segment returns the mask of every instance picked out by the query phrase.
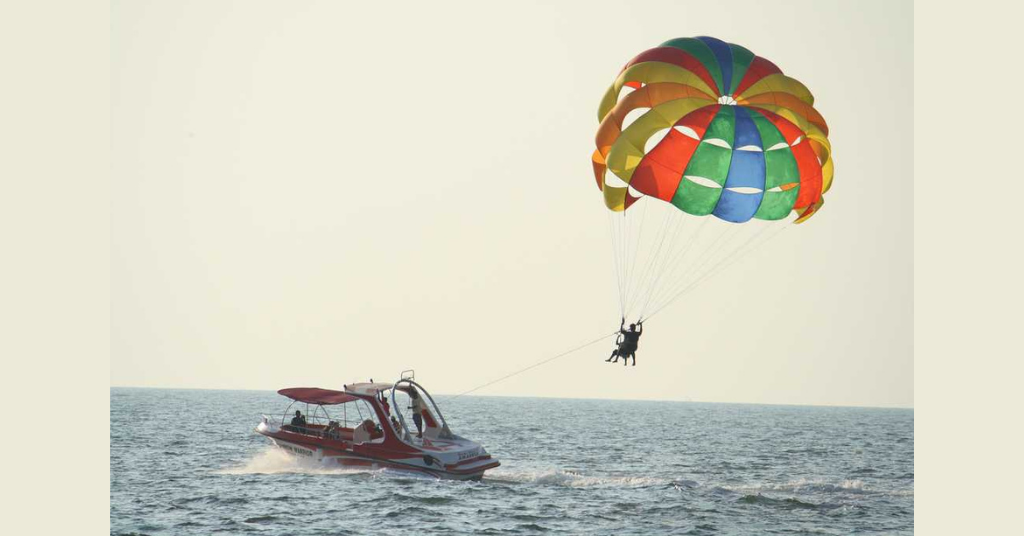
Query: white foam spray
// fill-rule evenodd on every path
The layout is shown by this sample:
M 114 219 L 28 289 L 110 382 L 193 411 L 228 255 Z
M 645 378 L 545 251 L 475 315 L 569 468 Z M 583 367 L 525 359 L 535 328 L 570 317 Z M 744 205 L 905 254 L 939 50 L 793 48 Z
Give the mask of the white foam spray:
M 241 465 L 227 468 L 216 471 L 217 474 L 243 475 L 249 474 L 348 474 L 369 473 L 378 471 L 367 468 L 355 468 L 343 467 L 332 461 L 326 461 L 322 462 L 294 456 L 274 446 L 269 446 L 252 457 Z
M 509 471 L 497 469 L 487 473 L 484 481 L 500 481 L 551 486 L 571 487 L 576 488 L 603 487 L 622 487 L 635 488 L 660 485 L 667 485 L 672 481 L 653 477 L 613 476 L 589 476 L 569 471 L 558 470 L 536 471 Z

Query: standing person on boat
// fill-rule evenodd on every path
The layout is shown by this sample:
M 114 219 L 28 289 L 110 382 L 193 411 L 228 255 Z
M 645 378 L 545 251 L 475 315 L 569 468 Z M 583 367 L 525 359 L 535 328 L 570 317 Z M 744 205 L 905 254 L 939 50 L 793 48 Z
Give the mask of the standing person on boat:
M 384 410 L 385 415 L 390 416 L 390 406 L 383 391 L 378 391 L 378 398 Z
M 624 329 L 624 317 L 620 326 L 620 333 L 623 337 L 623 341 L 617 351 L 616 362 L 618 356 L 623 357 L 625 367 L 628 363 L 630 355 L 633 357 L 633 366 L 636 366 L 636 351 L 638 347 L 638 341 L 643 331 L 641 319 L 635 324 L 631 324 L 628 331 Z
M 414 387 L 411 387 L 409 391 L 413 413 L 413 417 L 414 423 L 417 429 L 417 437 L 422 439 L 422 413 L 426 408 L 426 406 Z

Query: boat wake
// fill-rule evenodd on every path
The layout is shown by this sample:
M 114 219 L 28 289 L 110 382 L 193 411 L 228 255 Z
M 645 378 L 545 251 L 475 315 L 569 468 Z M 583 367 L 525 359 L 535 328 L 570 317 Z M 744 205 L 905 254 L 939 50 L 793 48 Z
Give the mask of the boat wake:
M 298 474 L 317 475 L 363 475 L 372 478 L 415 479 L 432 480 L 437 480 L 436 477 L 413 472 L 382 468 L 341 466 L 332 460 L 320 461 L 294 456 L 276 446 L 269 446 L 240 465 L 217 470 L 214 474 L 225 475 Z
M 215 474 L 234 475 L 263 474 L 367 474 L 381 472 L 377 469 L 344 467 L 331 462 L 322 462 L 296 457 L 274 446 L 270 446 L 256 454 L 241 465 L 218 470 Z
M 600 487 L 617 488 L 640 488 L 654 486 L 663 486 L 669 484 L 670 480 L 651 477 L 617 476 L 591 476 L 569 471 L 556 470 L 540 471 L 504 471 L 499 468 L 490 472 L 485 478 L 484 482 L 503 482 L 510 483 L 579 488 L 596 488 Z

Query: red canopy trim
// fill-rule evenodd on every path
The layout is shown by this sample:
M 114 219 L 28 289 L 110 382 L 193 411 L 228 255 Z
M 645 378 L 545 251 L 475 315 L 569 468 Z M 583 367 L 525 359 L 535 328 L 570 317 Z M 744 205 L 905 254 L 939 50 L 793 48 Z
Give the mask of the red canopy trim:
M 311 404 L 332 405 L 343 404 L 359 398 L 344 392 L 340 391 L 311 387 L 298 387 L 278 390 L 278 394 L 282 395 L 297 401 Z

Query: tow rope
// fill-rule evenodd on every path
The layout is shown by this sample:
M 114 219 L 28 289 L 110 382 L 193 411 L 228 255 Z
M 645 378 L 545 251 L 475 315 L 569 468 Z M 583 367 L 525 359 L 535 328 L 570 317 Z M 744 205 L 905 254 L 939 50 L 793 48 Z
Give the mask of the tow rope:
M 495 384 L 512 377 L 555 360 L 573 353 L 595 344 L 619 333 L 619 329 L 615 331 L 601 336 L 595 339 L 554 356 L 535 363 L 522 369 L 516 371 L 466 391 L 450 397 L 449 400 L 457 398 Z

